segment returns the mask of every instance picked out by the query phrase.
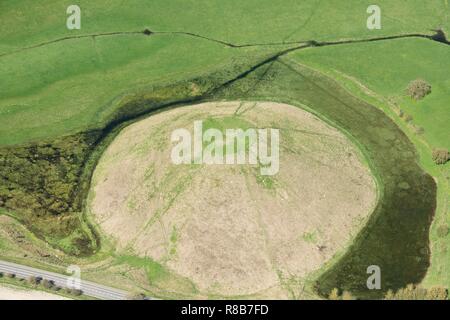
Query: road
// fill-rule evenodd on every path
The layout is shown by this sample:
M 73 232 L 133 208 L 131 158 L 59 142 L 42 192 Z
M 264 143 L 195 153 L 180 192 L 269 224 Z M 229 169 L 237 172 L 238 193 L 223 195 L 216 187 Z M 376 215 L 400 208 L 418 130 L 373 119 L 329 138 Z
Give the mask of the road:
M 11 273 L 16 275 L 16 277 L 28 279 L 28 277 L 33 276 L 53 281 L 55 285 L 63 288 L 67 288 L 67 281 L 70 276 L 63 275 L 34 268 L 4 261 L 0 261 L 0 272 L 4 273 Z M 99 299 L 106 300 L 125 300 L 128 293 L 124 291 L 94 283 L 89 281 L 81 280 L 81 288 L 80 288 L 85 295 Z

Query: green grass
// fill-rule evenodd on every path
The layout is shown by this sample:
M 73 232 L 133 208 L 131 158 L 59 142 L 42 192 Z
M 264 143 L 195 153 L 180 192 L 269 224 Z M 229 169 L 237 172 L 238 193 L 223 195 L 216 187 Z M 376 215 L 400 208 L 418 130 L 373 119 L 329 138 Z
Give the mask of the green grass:
M 237 153 L 237 149 L 238 147 L 235 139 L 230 141 L 230 145 L 226 143 L 226 130 L 231 129 L 235 130 L 240 129 L 244 131 L 248 129 L 253 128 L 252 124 L 238 116 L 228 116 L 224 117 L 209 117 L 204 120 L 202 124 L 203 134 L 209 129 L 217 129 L 222 133 L 224 146 L 223 147 L 223 156 L 225 157 L 228 152 L 235 154 Z M 210 142 L 203 141 L 203 150 L 212 143 L 214 143 L 214 140 Z M 245 150 L 246 154 L 249 150 L 249 142 L 246 138 L 245 146 Z
M 317 241 L 317 236 L 316 232 L 307 232 L 302 235 L 302 238 L 305 242 L 315 244 Z
M 203 120 L 203 132 L 211 128 L 220 130 L 224 135 L 227 129 L 240 129 L 245 131 L 250 128 L 253 128 L 252 124 L 242 118 L 238 116 L 227 116 L 223 117 L 209 117 Z
M 438 183 L 437 204 L 437 209 L 430 235 L 432 250 L 432 262 L 423 284 L 428 286 L 439 285 L 450 287 L 450 252 L 447 248 L 447 239 L 437 236 L 437 229 L 441 224 L 450 224 L 450 190 L 449 185 L 450 163 L 444 166 L 436 166 L 431 159 L 431 152 L 433 148 L 441 147 L 450 149 L 450 115 L 448 103 L 450 95 L 450 66 L 447 62 L 450 58 L 450 51 L 448 46 L 419 39 L 415 40 L 411 39 L 384 42 L 330 47 L 323 50 L 307 50 L 294 55 L 296 60 L 324 71 L 337 79 L 349 89 L 370 102 L 378 105 L 398 123 L 414 143 L 420 154 L 422 166 L 435 177 Z M 404 95 L 404 90 L 411 79 L 422 78 L 428 81 L 432 86 L 432 93 L 423 100 L 417 102 Z M 424 133 L 420 135 L 415 134 L 403 119 L 399 118 L 389 104 L 387 98 L 396 103 L 406 113 L 413 116 L 412 124 L 424 128 Z M 380 96 L 376 99 L 361 92 L 361 88 L 355 85 L 355 80 Z
M 169 102 L 198 96 L 212 87 L 232 78 L 267 55 L 283 48 L 279 46 L 259 46 L 239 49 L 196 37 L 170 34 L 147 36 L 142 34 L 88 37 L 44 44 L 58 38 L 118 31 L 142 31 L 145 27 L 155 31 L 182 31 L 240 44 L 258 44 L 289 41 L 350 39 L 419 32 L 430 34 L 432 29 L 441 27 L 450 32 L 448 0 L 377 1 L 383 11 L 383 30 L 369 31 L 366 27 L 366 9 L 370 1 L 352 0 L 340 3 L 316 0 L 274 0 L 222 1 L 212 0 L 130 1 L 77 1 L 82 9 L 82 31 L 70 31 L 65 28 L 67 1 L 4 0 L 0 4 L 0 146 L 44 141 L 53 144 L 56 138 L 95 128 L 102 128 L 113 120 L 115 125 L 149 111 Z M 384 196 L 365 230 L 348 251 L 322 278 L 322 293 L 335 285 L 365 293 L 361 285 L 367 274 L 356 268 L 373 259 L 387 268 L 386 285 L 395 287 L 420 278 L 427 267 L 426 256 L 421 250 L 427 243 L 428 210 L 434 197 L 432 183 L 416 164 L 415 149 L 401 132 L 381 112 L 351 96 L 335 83 L 286 59 L 287 66 L 276 63 L 272 69 L 263 67 L 208 99 L 259 99 L 285 102 L 307 108 L 345 132 L 361 148 L 378 180 Z M 421 164 L 438 179 L 438 215 L 431 234 L 432 243 L 442 247 L 447 239 L 436 239 L 436 226 L 449 220 L 444 199 L 449 199 L 448 187 L 449 165 L 437 169 L 428 157 L 432 146 L 449 147 L 448 131 L 449 61 L 449 47 L 426 40 L 406 39 L 392 41 L 310 49 L 294 54 L 291 58 L 331 74 L 354 93 L 354 88 L 334 71 L 350 75 L 382 96 L 391 97 L 425 130 L 423 137 L 410 137 L 421 155 Z M 51 188 L 50 198 L 62 191 L 54 174 L 64 172 L 64 166 L 57 165 L 50 170 L 37 169 L 29 158 L 17 171 L 14 166 L 4 165 L 6 176 L 23 196 L 13 196 L 24 206 L 37 191 L 42 180 Z M 89 187 L 89 178 L 99 156 L 120 128 L 106 127 L 107 135 L 90 155 L 86 166 L 79 163 L 72 169 L 82 171 L 79 196 Z M 450 282 L 448 267 L 450 254 L 441 249 L 433 251 L 433 262 L 427 278 L 428 283 Z M 433 93 L 421 102 L 413 103 L 402 94 L 407 83 L 417 77 L 423 77 L 433 85 Z M 144 265 L 150 278 L 165 279 L 167 271 L 149 261 L 126 259 L 127 263 Z M 73 233 L 47 240 L 70 251 L 74 237 L 87 228 L 81 223 Z M 51 237 L 54 222 L 35 225 Z M 36 190 L 28 190 L 27 179 L 35 179 Z M 397 187 L 406 183 L 412 187 L 408 191 Z M 389 219 L 401 224 L 394 229 Z M 400 121 L 399 126 L 408 132 L 408 127 Z M 23 218 L 23 212 L 15 212 L 16 218 Z M 7 184 L 3 183 L 0 188 L 5 193 Z M 22 158 L 10 160 L 22 164 Z M 20 49 L 43 44 L 33 49 Z M 392 261 L 389 254 L 397 254 Z M 78 185 L 71 181 L 69 187 Z
M 150 283 L 161 281 L 170 275 L 170 272 L 166 270 L 166 268 L 160 264 L 149 258 L 142 258 L 135 256 L 121 256 L 117 258 L 117 263 L 125 263 L 131 266 L 136 267 L 140 267 L 144 268 L 148 277 Z
M 209 72 L 246 56 L 252 51 L 277 50 L 277 47 L 258 47 L 251 49 L 233 49 L 214 42 L 182 35 L 156 35 L 149 37 L 142 34 L 134 34 L 66 40 L 0 57 L 0 144 L 14 144 L 72 133 L 101 124 L 117 107 L 116 100 L 128 93 L 147 88 L 150 84 L 174 81 Z M 0 43 L 0 54 L 64 37 L 94 34 L 115 31 L 141 31 L 147 28 L 158 31 L 178 31 L 198 33 L 202 35 L 237 43 L 264 43 L 294 40 L 356 38 L 415 32 L 427 32 L 444 24 L 445 16 L 445 2 L 441 0 L 423 2 L 418 0 L 398 1 L 383 0 L 378 2 L 385 12 L 383 30 L 370 32 L 366 27 L 366 8 L 372 2 L 355 0 L 339 4 L 315 0 L 302 1 L 288 0 L 275 3 L 271 0 L 227 1 L 194 0 L 148 1 L 133 1 L 125 6 L 121 0 L 95 2 L 83 0 L 76 3 L 82 8 L 82 30 L 67 30 L 65 26 L 65 11 L 70 2 L 41 1 L 38 5 L 32 1 L 15 1 L 5 0 L 0 5 L 0 25 L 2 32 Z
M 325 289 L 335 286 L 352 289 L 361 292 L 361 277 L 366 277 L 365 273 L 358 272 L 358 268 L 373 258 L 371 252 L 383 253 L 389 255 L 396 250 L 402 251 L 402 255 L 395 258 L 395 262 L 383 255 L 374 259 L 381 259 L 378 263 L 390 271 L 390 275 L 386 275 L 388 286 L 397 287 L 412 279 L 420 276 L 424 269 L 423 253 L 415 250 L 422 248 L 427 231 L 423 224 L 429 213 L 428 209 L 433 199 L 432 190 L 426 190 L 430 182 L 416 165 L 414 149 L 401 132 L 388 118 L 374 108 L 359 101 L 341 89 L 333 82 L 311 71 L 299 67 L 294 64 L 289 66 L 277 63 L 268 74 L 264 75 L 264 68 L 259 69 L 248 77 L 241 80 L 216 95 L 217 99 L 234 99 L 245 96 L 242 91 L 247 92 L 249 85 L 256 89 L 246 98 L 251 99 L 276 100 L 302 106 L 308 106 L 311 110 L 339 127 L 350 135 L 354 141 L 364 146 L 363 151 L 368 158 L 374 172 L 382 180 L 387 191 L 366 232 L 367 238 L 360 237 L 348 255 L 341 261 L 346 267 L 355 268 L 353 272 L 342 274 L 339 264 L 337 273 L 341 276 L 323 281 Z M 406 224 L 393 228 L 386 226 L 386 219 L 392 219 L 393 215 L 398 219 L 403 219 L 402 212 L 406 205 L 413 218 Z M 413 187 L 407 191 L 397 190 L 398 183 L 405 181 Z M 386 139 L 393 140 L 397 139 L 397 151 L 392 154 L 391 143 L 386 143 Z M 399 273 L 399 266 L 406 266 L 415 272 L 411 274 Z M 401 231 L 417 228 L 417 234 L 406 237 Z M 152 275 L 158 279 L 162 272 L 160 268 L 151 268 Z M 418 191 L 422 195 L 430 191 L 429 197 L 416 197 Z M 262 76 L 267 77 L 267 81 L 259 81 Z M 390 152 L 391 157 L 384 157 L 385 152 Z M 377 250 L 367 252 L 367 247 Z M 405 195 L 409 195 L 408 201 L 404 200 Z M 254 86 L 255 80 L 260 85 Z M 288 59 L 286 63 L 292 64 Z M 409 254 L 403 255 L 407 250 Z
M 92 39 L 79 39 L 66 43 L 62 42 L 6 57 L 0 57 L 0 91 L 0 144 L 14 144 L 74 133 L 94 127 L 101 127 L 123 102 L 127 97 L 137 92 L 149 89 L 152 85 L 178 81 L 214 71 L 234 63 L 240 63 L 251 55 L 247 49 L 228 50 L 219 45 L 191 38 L 171 37 L 157 37 L 150 39 L 144 36 L 128 36 L 113 38 L 98 38 L 95 42 L 95 47 Z M 238 57 L 240 62 L 234 62 Z
M 272 190 L 274 189 L 276 185 L 276 181 L 273 177 L 269 176 L 264 176 L 260 174 L 258 174 L 259 168 L 257 168 L 255 174 L 257 183 L 264 187 L 266 189 Z
M 450 129 L 448 125 L 450 118 L 448 102 L 450 95 L 450 64 L 446 63 L 450 58 L 450 51 L 448 46 L 423 39 L 399 39 L 399 40 L 371 43 L 347 45 L 306 50 L 297 53 L 293 56 L 301 62 L 317 68 L 332 71 L 336 70 L 357 79 L 372 90 L 386 97 L 391 97 L 395 99 L 406 113 L 412 115 L 414 123 L 425 128 L 424 138 L 434 147 L 445 147 L 450 149 Z M 432 85 L 432 94 L 417 102 L 406 96 L 405 90 L 409 82 L 418 78 L 423 78 Z
M 160 288 L 165 289 L 169 288 L 170 292 L 165 292 L 165 296 L 169 298 L 178 296 L 180 294 L 182 295 L 187 294 L 193 295 L 197 293 L 197 289 L 194 284 L 187 279 L 173 272 L 163 265 L 149 258 L 143 258 L 132 255 L 121 255 L 116 258 L 116 264 L 126 264 L 135 268 L 141 268 L 145 271 L 149 285 L 154 288 Z
M 428 267 L 428 253 L 422 250 L 427 244 L 429 218 L 434 204 L 434 184 L 430 178 L 426 176 L 417 164 L 417 156 L 413 146 L 399 128 L 385 115 L 375 108 L 355 98 L 333 81 L 313 71 L 298 65 L 290 59 L 283 58 L 282 62 L 277 62 L 269 69 L 265 66 L 259 68 L 252 73 L 217 92 L 213 98 L 219 100 L 223 99 L 268 100 L 288 103 L 305 108 L 343 131 L 360 147 L 381 187 L 382 196 L 374 214 L 370 218 L 368 224 L 350 247 L 349 251 L 319 279 L 319 289 L 322 294 L 326 294 L 334 287 L 346 289 L 361 297 L 379 297 L 379 293 L 368 292 L 364 286 L 367 276 L 365 272 L 368 263 L 380 265 L 385 272 L 384 277 L 384 288 L 397 288 L 421 278 Z M 402 182 L 406 182 L 412 187 L 406 191 L 397 187 Z M 139 107 L 145 100 L 138 99 L 131 104 Z M 156 268 L 152 274 L 158 279 L 160 269 Z M 163 95 L 163 99 L 170 99 L 170 96 Z
M 147 28 L 156 31 L 180 31 L 189 32 L 237 43 L 255 43 L 278 42 L 285 40 L 310 39 L 330 39 L 410 32 L 424 32 L 440 26 L 449 26 L 445 0 L 430 0 L 425 2 L 418 0 L 398 1 L 380 0 L 376 2 L 383 9 L 383 29 L 375 32 L 367 30 L 366 25 L 367 14 L 365 9 L 374 2 L 367 0 L 351 0 L 338 3 L 329 1 L 309 0 L 249 0 L 245 1 L 233 0 L 222 1 L 216 0 L 157 0 L 153 1 L 135 0 L 129 1 L 125 4 L 119 0 L 105 0 L 96 2 L 80 0 L 76 2 L 82 8 L 82 28 L 80 32 L 84 34 L 115 31 L 138 31 Z M 65 29 L 66 9 L 72 2 L 66 0 L 57 2 L 51 1 L 40 1 L 39 6 L 33 0 L 4 0 L 0 6 L 0 20 L 2 24 L 2 46 L 5 50 L 78 33 Z
M 428 230 L 434 207 L 435 185 L 431 177 L 425 174 L 418 164 L 418 157 L 413 145 L 396 125 L 381 111 L 357 98 L 342 88 L 333 80 L 298 64 L 290 58 L 284 57 L 269 69 L 262 67 L 244 79 L 235 83 L 219 95 L 231 100 L 244 96 L 246 100 L 266 100 L 282 102 L 302 107 L 341 130 L 358 146 L 365 157 L 376 179 L 380 194 L 378 205 L 361 232 L 338 261 L 319 278 L 315 286 L 321 294 L 327 295 L 334 286 L 350 291 L 358 297 L 379 297 L 383 292 L 370 292 L 365 285 L 367 278 L 366 269 L 369 264 L 378 264 L 383 270 L 383 290 L 404 286 L 408 282 L 416 282 L 422 278 L 428 267 L 428 253 L 425 249 L 428 243 Z M 407 182 L 411 187 L 408 191 L 398 188 L 399 182 Z M 247 91 L 248 86 L 255 88 L 251 92 Z

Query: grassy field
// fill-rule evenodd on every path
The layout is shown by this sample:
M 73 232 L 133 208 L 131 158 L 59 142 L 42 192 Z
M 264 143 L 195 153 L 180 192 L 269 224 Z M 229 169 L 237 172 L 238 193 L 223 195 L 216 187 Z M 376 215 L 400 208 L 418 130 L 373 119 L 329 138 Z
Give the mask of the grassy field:
M 292 0 L 275 5 L 273 1 L 176 1 L 134 1 L 124 6 L 122 0 L 101 2 L 79 1 L 82 12 L 82 29 L 78 31 L 67 30 L 64 23 L 68 1 L 41 1 L 38 6 L 31 1 L 3 1 L 0 5 L 0 24 L 2 32 L 0 43 L 0 110 L 0 144 L 15 144 L 79 131 L 100 124 L 104 115 L 118 107 L 114 99 L 157 82 L 167 82 L 211 71 L 248 55 L 250 48 L 232 48 L 207 40 L 179 34 L 159 34 L 148 37 L 141 33 L 145 28 L 165 32 L 188 32 L 238 44 L 280 43 L 284 41 L 331 40 L 346 38 L 359 38 L 418 32 L 431 33 L 430 29 L 445 26 L 445 2 L 437 0 L 426 2 L 411 0 L 406 2 L 380 1 L 386 16 L 382 30 L 368 31 L 365 24 L 368 1 L 354 0 L 339 4 L 313 0 L 300 2 Z M 139 32 L 132 34 L 76 38 L 53 43 L 46 42 L 67 37 L 101 34 L 109 32 Z M 260 54 L 266 50 L 277 51 L 279 46 L 263 46 L 254 48 Z M 19 49 L 45 44 L 31 49 Z
M 431 266 L 424 281 L 425 286 L 439 285 L 450 286 L 449 268 L 450 254 L 447 248 L 448 237 L 439 236 L 437 231 L 440 226 L 450 224 L 450 190 L 449 186 L 450 164 L 442 166 L 436 166 L 431 160 L 431 153 L 434 148 L 450 148 L 450 128 L 448 124 L 450 120 L 449 103 L 450 91 L 450 66 L 444 62 L 450 60 L 450 52 L 447 45 L 418 40 L 403 40 L 323 48 L 324 50 L 307 50 L 294 55 L 295 60 L 321 70 L 340 81 L 349 90 L 371 103 L 378 106 L 394 119 L 415 144 L 419 152 L 422 166 L 435 177 L 438 184 L 438 203 L 431 234 L 432 257 Z M 426 79 L 432 86 L 432 94 L 420 101 L 414 101 L 405 94 L 405 88 L 410 81 L 419 78 Z M 411 115 L 412 121 L 406 124 L 404 116 L 400 118 L 397 108 L 401 108 L 405 114 Z M 424 130 L 417 134 L 416 127 L 420 127 Z
M 384 278 L 385 288 L 397 288 L 421 279 L 427 268 L 427 251 L 423 249 L 427 242 L 429 219 L 434 203 L 434 185 L 416 164 L 416 155 L 412 145 L 395 125 L 384 115 L 375 108 L 356 99 L 330 80 L 310 70 L 300 67 L 289 60 L 260 67 L 245 77 L 215 93 L 213 99 L 232 99 L 271 100 L 284 102 L 306 108 L 344 131 L 359 146 L 369 162 L 381 188 L 382 196 L 375 212 L 361 235 L 355 241 L 351 248 L 332 268 L 337 268 L 321 281 L 319 289 L 322 294 L 326 294 L 334 287 L 346 289 L 361 297 L 367 297 L 364 287 L 366 275 L 365 268 L 368 262 L 378 264 L 388 271 Z M 397 141 L 395 152 L 391 148 L 391 143 L 385 141 Z M 405 213 L 415 218 L 404 220 Z M 393 260 L 391 252 L 399 252 Z M 384 157 L 385 152 L 390 152 L 391 157 Z M 390 225 L 393 218 L 398 224 Z M 410 272 L 404 273 L 405 265 Z M 402 188 L 398 187 L 400 180 Z
M 173 36 L 149 38 L 144 35 L 80 39 L 58 43 L 0 58 L 0 72 L 4 75 L 0 80 L 1 91 L 0 108 L 0 144 L 15 144 L 68 134 L 95 127 L 101 127 L 118 106 L 123 98 L 136 92 L 143 91 L 154 84 L 163 84 L 204 74 L 236 64 L 252 59 L 251 49 L 225 49 L 220 45 L 196 39 Z M 264 55 L 264 51 L 253 55 Z
M 237 44 L 267 43 L 316 39 L 325 40 L 369 36 L 375 34 L 366 28 L 367 7 L 373 3 L 367 0 L 352 0 L 338 3 L 316 0 L 285 0 L 281 1 L 259 0 L 249 0 L 244 2 L 237 0 L 220 1 L 216 0 L 182 0 L 156 1 L 132 0 L 125 4 L 120 0 L 105 0 L 95 3 L 85 0 L 77 1 L 83 13 L 82 34 L 118 31 L 139 31 L 149 27 L 152 31 L 175 31 L 188 32 Z M 34 44 L 75 33 L 64 28 L 65 12 L 71 1 L 41 1 L 38 6 L 31 0 L 20 1 L 6 0 L 0 6 L 3 35 L 1 45 L 2 51 Z M 429 32 L 432 28 L 449 27 L 447 4 L 445 0 L 432 0 L 425 2 L 418 0 L 397 1 L 381 0 L 376 2 L 384 11 L 383 28 L 375 33 L 381 35 L 421 32 Z
M 317 68 L 342 73 L 356 79 L 373 91 L 396 102 L 405 112 L 413 117 L 413 122 L 425 129 L 424 137 L 432 147 L 441 147 L 450 148 L 449 130 L 450 115 L 448 101 L 450 94 L 450 64 L 444 63 L 450 59 L 450 52 L 449 47 L 443 44 L 431 42 L 423 39 L 399 39 L 399 40 L 321 48 L 321 50 L 312 49 L 299 52 L 295 56 L 299 61 Z M 421 101 L 415 101 L 406 95 L 406 88 L 409 82 L 421 77 L 432 85 L 432 94 Z
M 82 211 L 92 172 L 101 153 L 123 127 L 166 105 L 223 99 L 260 99 L 284 102 L 307 108 L 344 131 L 358 144 L 370 163 L 384 196 L 366 229 L 345 254 L 331 266 L 336 275 L 324 274 L 320 291 L 326 294 L 333 285 L 348 289 L 365 297 L 362 280 L 366 275 L 356 269 L 373 258 L 390 270 L 385 284 L 396 287 L 421 280 L 428 266 L 428 225 L 435 192 L 433 184 L 416 163 L 416 151 L 420 157 L 420 165 L 437 180 L 437 211 L 431 234 L 432 262 L 424 284 L 450 286 L 448 238 L 437 237 L 437 227 L 450 221 L 448 208 L 450 165 L 436 167 L 431 160 L 431 149 L 437 147 L 450 148 L 448 103 L 450 92 L 449 46 L 424 39 L 413 38 L 304 49 L 285 57 L 261 62 L 276 53 L 308 40 L 326 40 L 359 39 L 415 33 L 431 35 L 438 27 L 450 32 L 449 5 L 447 0 L 378 1 L 383 13 L 381 30 L 369 31 L 366 27 L 368 1 L 352 0 L 339 3 L 317 0 L 288 0 L 275 2 L 270 0 L 226 1 L 208 0 L 134 1 L 78 1 L 82 11 L 82 30 L 70 31 L 65 28 L 66 11 L 69 1 L 21 1 L 5 0 L 0 2 L 0 190 L 0 214 L 15 218 L 34 232 L 30 247 L 40 242 L 39 250 L 52 251 L 51 260 L 34 253 L 41 263 L 58 266 L 75 260 L 83 264 L 98 262 L 111 254 L 109 244 L 103 243 L 104 249 L 94 245 L 96 235 Z M 142 275 L 138 272 L 130 285 L 124 273 L 127 265 L 139 269 L 147 261 L 120 260 L 105 278 L 94 272 L 92 276 L 107 282 L 119 279 L 134 289 Z M 407 83 L 418 77 L 425 78 L 433 87 L 433 93 L 420 102 L 412 101 L 403 94 Z M 27 254 L 13 242 L 21 239 L 4 232 L 0 241 L 0 256 L 25 261 L 19 254 Z M 395 222 L 408 213 L 416 218 L 394 228 L 387 222 L 386 214 L 390 209 Z M 410 256 L 400 256 L 394 265 L 387 260 L 390 253 L 410 252 Z M 399 108 L 413 119 L 407 124 L 395 114 Z M 361 100 L 378 107 L 399 125 L 395 127 L 384 114 Z M 365 245 L 380 253 L 376 258 L 362 249 Z M 338 84 L 306 67 L 302 63 L 337 80 Z M 81 259 L 72 256 L 83 254 L 82 248 L 89 248 L 84 254 L 97 254 Z M 147 28 L 157 33 L 148 36 L 141 32 Z M 399 144 L 394 148 L 385 141 L 395 141 Z M 419 128 L 425 130 L 420 134 L 413 133 Z
M 420 281 L 428 267 L 428 254 L 426 249 L 428 241 L 428 229 L 434 206 L 435 187 L 431 177 L 424 175 L 417 162 L 417 157 L 414 147 L 396 125 L 380 111 L 356 98 L 343 89 L 335 82 L 295 63 L 289 59 L 280 64 L 276 62 L 265 76 L 273 81 L 258 80 L 258 73 L 251 76 L 261 85 L 249 94 L 252 98 L 265 99 L 272 99 L 306 107 L 332 123 L 350 136 L 361 149 L 367 159 L 377 180 L 380 194 L 380 200 L 365 229 L 360 233 L 341 260 L 319 278 L 319 290 L 324 294 L 328 294 L 333 286 L 348 290 L 361 297 L 380 296 L 380 292 L 369 292 L 365 285 L 367 263 L 379 265 L 384 272 L 383 288 L 403 286 L 405 281 Z M 230 96 L 246 96 L 240 87 L 246 88 L 245 83 L 236 83 Z M 403 266 L 408 266 L 409 272 L 404 272 Z M 264 70 L 259 70 L 259 75 L 264 74 Z M 420 197 L 413 196 L 416 192 Z

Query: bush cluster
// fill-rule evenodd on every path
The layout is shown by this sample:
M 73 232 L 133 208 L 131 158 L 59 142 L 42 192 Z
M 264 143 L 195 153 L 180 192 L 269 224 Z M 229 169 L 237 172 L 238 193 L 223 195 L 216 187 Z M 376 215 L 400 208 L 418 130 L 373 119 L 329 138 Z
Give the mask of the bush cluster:
M 424 98 L 426 96 L 431 93 L 431 85 L 429 84 L 425 81 L 421 79 L 417 79 L 409 83 L 408 87 L 407 88 L 407 93 L 409 96 L 415 100 L 420 100 Z
M 389 290 L 385 296 L 385 300 L 448 300 L 448 290 L 443 287 L 434 287 L 427 289 L 411 284 L 404 288 L 401 289 L 396 292 Z
M 441 165 L 447 163 L 450 159 L 450 153 L 448 150 L 444 149 L 435 149 L 432 154 L 433 160 L 436 164 Z
M 36 286 L 38 285 L 42 285 L 45 289 L 57 291 L 60 291 L 62 288 L 56 285 L 53 280 L 44 279 L 35 276 L 31 276 L 27 279 L 29 284 Z M 65 288 L 64 291 L 67 295 L 68 294 L 75 296 L 79 296 L 82 294 L 82 290 L 77 289 L 73 288 Z
M 351 293 L 347 291 L 340 292 L 339 289 L 335 288 L 330 292 L 330 293 L 328 297 L 329 300 L 355 300 L 355 299 Z

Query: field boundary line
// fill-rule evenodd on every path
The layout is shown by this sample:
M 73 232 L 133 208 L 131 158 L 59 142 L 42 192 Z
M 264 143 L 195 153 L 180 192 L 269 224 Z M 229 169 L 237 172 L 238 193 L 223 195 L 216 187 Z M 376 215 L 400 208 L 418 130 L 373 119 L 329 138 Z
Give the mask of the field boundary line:
M 300 40 L 296 41 L 288 41 L 265 43 L 258 43 L 236 44 L 190 32 L 176 31 L 151 31 L 146 29 L 142 31 L 119 31 L 99 33 L 94 33 L 82 35 L 67 36 L 25 47 L 20 48 L 0 54 L 0 58 L 25 51 L 42 47 L 55 43 L 70 40 L 80 39 L 92 37 L 94 38 L 98 37 L 121 36 L 133 35 L 137 36 L 141 35 L 147 37 L 161 35 L 176 35 L 187 36 L 204 40 L 220 44 L 230 48 L 245 48 L 254 47 L 277 46 L 284 46 L 304 44 L 317 47 L 346 44 L 370 42 L 390 40 L 405 38 L 423 38 L 439 42 L 450 45 L 450 40 L 439 38 L 437 34 L 433 35 L 421 33 L 417 33 L 403 34 L 370 38 L 354 39 L 344 39 L 333 41 Z M 440 30 L 434 30 L 437 32 Z

